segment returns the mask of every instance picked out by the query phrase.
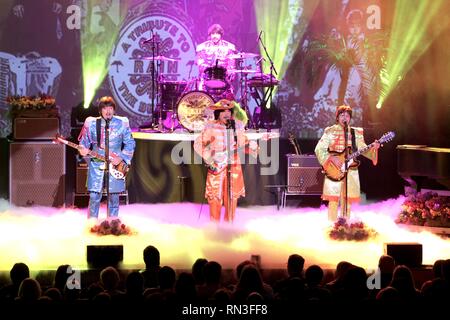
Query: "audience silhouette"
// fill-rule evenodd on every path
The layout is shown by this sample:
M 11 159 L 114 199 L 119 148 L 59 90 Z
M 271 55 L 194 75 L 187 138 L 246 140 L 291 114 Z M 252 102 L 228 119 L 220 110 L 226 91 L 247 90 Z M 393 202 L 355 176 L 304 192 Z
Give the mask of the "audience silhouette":
M 224 272 L 220 263 L 202 258 L 197 259 L 193 264 L 191 270 L 176 270 L 169 266 L 160 267 L 160 254 L 157 248 L 150 245 L 144 249 L 145 270 L 119 270 L 111 266 L 93 273 L 82 282 L 83 286 L 79 289 L 68 286 L 69 273 L 67 264 L 60 265 L 55 272 L 53 280 L 43 284 L 30 276 L 30 270 L 25 263 L 15 263 L 10 271 L 10 283 L 0 285 L 0 303 L 10 303 L 19 305 L 39 303 L 45 305 L 80 304 L 107 306 L 114 304 L 130 303 L 136 306 L 144 306 L 154 310 L 164 310 L 172 313 L 176 312 L 172 305 L 228 305 L 232 304 L 269 305 L 275 306 L 286 303 L 291 306 L 290 311 L 301 312 L 301 306 L 315 306 L 348 303 L 355 305 L 362 303 L 378 308 L 382 306 L 409 303 L 417 307 L 426 302 L 441 302 L 450 301 L 450 260 L 438 260 L 434 263 L 432 271 L 418 273 L 404 265 L 396 265 L 392 256 L 383 255 L 379 258 L 378 273 L 368 276 L 365 269 L 346 261 L 342 261 L 337 264 L 334 274 L 317 265 L 311 263 L 304 272 L 305 260 L 300 254 L 292 254 L 288 258 L 284 277 L 264 277 L 260 266 L 249 260 L 244 260 L 235 267 L 235 276 Z M 378 287 L 369 289 L 367 278 L 378 274 L 380 278 Z M 274 307 L 273 311 L 279 311 L 284 309 Z M 268 278 L 271 283 L 265 283 Z M 413 276 L 420 275 L 420 279 Z

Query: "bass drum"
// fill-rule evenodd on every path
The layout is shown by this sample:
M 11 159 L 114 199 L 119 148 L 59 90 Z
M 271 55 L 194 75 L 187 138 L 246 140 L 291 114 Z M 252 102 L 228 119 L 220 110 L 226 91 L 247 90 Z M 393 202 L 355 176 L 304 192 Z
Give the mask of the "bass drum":
M 204 128 L 206 123 L 211 120 L 214 120 L 214 112 L 208 107 L 214 103 L 213 98 L 208 94 L 204 92 L 200 91 L 193 91 L 187 93 L 181 97 L 177 107 L 178 117 L 179 122 L 187 129 L 191 131 L 200 131 Z

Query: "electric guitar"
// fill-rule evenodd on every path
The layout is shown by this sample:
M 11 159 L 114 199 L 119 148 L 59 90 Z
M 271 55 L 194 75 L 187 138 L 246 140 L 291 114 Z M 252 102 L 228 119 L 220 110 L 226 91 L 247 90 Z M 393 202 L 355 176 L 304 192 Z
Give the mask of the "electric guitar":
M 227 168 L 228 162 L 229 164 L 228 157 L 228 153 L 225 149 L 224 151 L 215 153 L 215 159 L 219 159 L 221 160 L 216 160 L 211 163 L 206 165 L 208 169 L 209 172 L 213 174 L 218 174 Z M 261 139 L 266 141 L 273 138 L 279 137 L 279 133 L 274 132 L 271 132 L 267 133 L 263 133 Z M 233 154 L 235 152 L 239 152 L 240 150 L 244 149 L 249 142 L 249 140 L 246 144 L 238 148 L 233 150 Z
M 288 133 L 288 138 L 290 142 L 294 148 L 296 156 L 301 154 L 300 148 L 296 139 L 293 133 L 291 132 Z
M 122 160 L 118 165 L 113 165 L 111 162 L 109 165 L 109 174 L 116 179 L 121 180 L 119 179 L 124 179 L 127 174 L 129 170 L 129 166 L 126 162 Z M 61 143 L 69 146 L 78 150 L 82 149 L 82 146 L 79 145 L 69 141 L 65 139 L 61 136 L 58 133 L 53 141 L 55 143 Z M 92 157 L 106 162 L 106 158 L 98 153 L 94 151 L 91 150 L 88 154 Z M 110 160 L 112 160 L 112 157 L 110 157 Z
M 358 156 L 367 151 L 374 146 L 375 142 L 373 142 L 365 147 L 360 149 L 353 153 L 348 155 L 346 160 L 345 157 L 345 150 L 341 152 L 335 152 L 329 151 L 330 155 L 337 157 L 342 161 L 342 165 L 339 167 L 335 165 L 332 161 L 328 161 L 327 165 L 323 167 L 323 171 L 327 177 L 331 180 L 335 181 L 339 181 L 343 180 L 346 175 L 345 166 L 345 162 L 347 162 L 347 169 L 354 169 L 359 166 L 360 162 L 356 160 Z M 380 144 L 391 141 L 395 136 L 395 132 L 388 132 L 384 134 L 378 141 Z

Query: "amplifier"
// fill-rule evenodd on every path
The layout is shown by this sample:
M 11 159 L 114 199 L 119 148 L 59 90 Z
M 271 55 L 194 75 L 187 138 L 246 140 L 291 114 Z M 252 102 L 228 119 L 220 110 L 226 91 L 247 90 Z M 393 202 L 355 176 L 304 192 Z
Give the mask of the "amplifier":
M 59 133 L 59 118 L 15 118 L 13 125 L 13 135 L 14 139 L 21 140 L 50 140 L 55 138 L 56 133 Z
M 287 171 L 287 193 L 292 194 L 318 195 L 322 194 L 324 175 L 321 167 L 315 155 L 302 155 L 288 154 L 287 157 L 288 164 Z
M 88 193 L 87 186 L 87 182 L 88 164 L 84 162 L 80 163 L 78 163 L 76 169 L 76 193 L 81 194 L 83 194 Z
M 10 144 L 9 189 L 10 203 L 19 206 L 34 206 L 32 205 L 60 207 L 65 205 L 65 166 L 66 152 L 65 145 L 58 144 L 54 144 L 48 141 L 35 141 L 31 142 L 14 142 Z

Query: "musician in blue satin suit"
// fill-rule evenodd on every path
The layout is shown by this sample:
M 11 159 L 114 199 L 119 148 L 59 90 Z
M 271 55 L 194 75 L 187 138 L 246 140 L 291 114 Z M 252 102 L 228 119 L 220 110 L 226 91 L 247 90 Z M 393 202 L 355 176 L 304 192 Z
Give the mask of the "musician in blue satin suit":
M 112 97 L 106 96 L 99 99 L 98 106 L 100 117 L 89 117 L 85 120 L 84 125 L 79 137 L 81 147 L 79 151 L 82 156 L 91 155 L 91 159 L 89 163 L 87 186 L 90 195 L 89 208 L 89 218 L 98 218 L 100 204 L 102 196 L 102 192 L 106 192 L 104 184 L 105 162 L 92 155 L 94 153 L 104 157 L 105 153 L 105 126 L 109 121 L 109 145 L 110 163 L 109 188 L 110 193 L 109 202 L 109 213 L 110 217 L 117 217 L 119 210 L 119 194 L 125 191 L 126 185 L 125 177 L 120 178 L 121 175 L 119 169 L 128 166 L 131 162 L 135 148 L 135 144 L 129 124 L 129 120 L 125 117 L 115 116 L 116 104 Z

